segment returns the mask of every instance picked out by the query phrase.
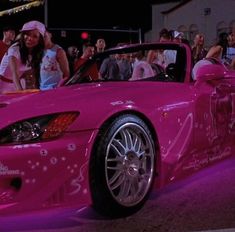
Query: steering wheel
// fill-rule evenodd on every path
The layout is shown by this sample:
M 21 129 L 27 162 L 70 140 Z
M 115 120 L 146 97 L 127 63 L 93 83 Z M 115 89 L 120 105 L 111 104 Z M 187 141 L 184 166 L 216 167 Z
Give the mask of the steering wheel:
M 166 68 L 165 70 L 166 76 L 167 81 L 174 81 L 176 77 L 177 73 L 177 68 L 175 63 L 170 63 Z

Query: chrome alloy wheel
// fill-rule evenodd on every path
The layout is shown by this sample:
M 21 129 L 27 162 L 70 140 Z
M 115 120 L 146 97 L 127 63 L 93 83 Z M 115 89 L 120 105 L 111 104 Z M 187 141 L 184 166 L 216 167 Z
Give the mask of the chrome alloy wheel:
M 153 177 L 155 157 L 155 151 L 151 136 L 147 134 L 143 127 L 142 127 L 136 123 L 126 123 L 117 129 L 113 135 L 107 147 L 107 150 L 105 158 L 105 168 L 107 185 L 114 199 L 121 205 L 128 207 L 136 205 L 145 197 L 151 185 Z

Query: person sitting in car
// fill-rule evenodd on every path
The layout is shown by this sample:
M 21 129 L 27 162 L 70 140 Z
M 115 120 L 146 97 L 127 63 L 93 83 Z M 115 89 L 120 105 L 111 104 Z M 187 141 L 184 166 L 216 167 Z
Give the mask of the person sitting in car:
M 135 54 L 135 60 L 133 64 L 133 72 L 131 78 L 129 80 L 131 81 L 154 76 L 154 72 L 151 66 L 145 59 L 144 52 L 142 51 L 140 51 Z

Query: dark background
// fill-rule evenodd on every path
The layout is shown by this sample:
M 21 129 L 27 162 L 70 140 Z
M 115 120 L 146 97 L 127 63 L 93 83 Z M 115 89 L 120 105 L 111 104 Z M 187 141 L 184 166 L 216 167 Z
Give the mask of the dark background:
M 104 37 L 108 47 L 114 46 L 119 42 L 126 42 L 130 43 L 139 42 L 140 32 L 141 30 L 141 38 L 143 42 L 143 34 L 147 31 L 151 29 L 151 7 L 150 0 L 142 0 L 136 1 L 132 0 L 104 1 L 80 1 L 68 0 L 64 1 L 54 0 L 47 0 L 47 8 L 44 4 L 38 7 L 32 7 L 28 10 L 13 14 L 0 17 L 0 29 L 7 25 L 13 25 L 18 31 L 24 23 L 30 20 L 39 20 L 46 23 L 48 27 L 53 33 L 55 41 L 65 47 L 73 44 L 80 46 L 86 41 L 82 40 L 80 35 L 82 31 L 87 31 L 90 35 L 89 39 L 91 43 L 95 42 L 97 38 Z M 27 3 L 27 0 L 17 1 L 1 0 L 0 10 L 10 9 L 17 6 Z
M 105 1 L 77 1 L 76 6 L 74 0 L 59 1 L 57 0 L 49 0 L 48 3 L 49 15 L 48 20 L 50 27 L 56 27 L 59 25 L 62 27 L 74 27 L 109 28 L 115 27 L 128 28 L 137 28 L 141 27 L 144 29 L 148 29 L 149 25 L 151 22 L 151 8 L 148 0 L 141 0 L 135 1 L 131 0 Z

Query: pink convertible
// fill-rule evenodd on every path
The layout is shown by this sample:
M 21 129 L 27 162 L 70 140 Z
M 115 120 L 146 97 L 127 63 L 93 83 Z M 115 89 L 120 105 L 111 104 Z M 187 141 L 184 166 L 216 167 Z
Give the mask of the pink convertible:
M 67 83 L 56 89 L 45 91 L 27 91 L 20 93 L 10 93 L 0 96 L 0 214 L 21 212 L 30 210 L 72 206 L 81 207 L 91 205 L 101 214 L 110 216 L 127 215 L 139 209 L 147 199 L 152 188 L 158 188 L 235 154 L 234 142 L 235 138 L 235 73 L 226 69 L 224 65 L 215 60 L 197 69 L 196 82 L 191 79 L 192 66 L 190 49 L 187 45 L 169 43 L 167 44 L 139 44 L 113 48 L 88 60 Z M 145 57 L 150 49 L 157 52 L 172 51 L 174 55 L 172 62 L 163 67 L 156 63 L 150 64 L 153 74 L 131 82 L 132 68 L 140 50 Z M 116 74 L 112 78 L 108 68 L 105 76 L 99 76 L 99 80 L 94 81 L 100 73 L 95 72 L 94 66 L 105 73 L 104 61 L 106 57 L 115 61 L 113 69 L 118 67 Z M 130 69 L 129 76 L 125 77 L 121 61 L 125 61 Z

